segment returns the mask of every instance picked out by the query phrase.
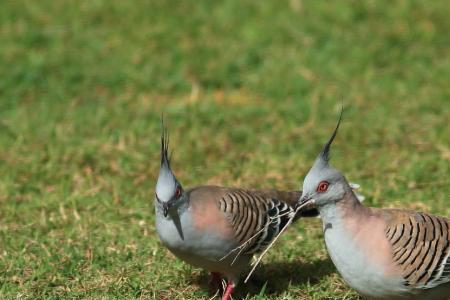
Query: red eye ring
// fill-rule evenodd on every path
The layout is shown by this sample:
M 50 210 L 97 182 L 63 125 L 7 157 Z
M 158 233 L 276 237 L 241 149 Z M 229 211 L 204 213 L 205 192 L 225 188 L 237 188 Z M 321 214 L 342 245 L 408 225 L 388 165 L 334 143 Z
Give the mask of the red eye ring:
M 321 181 L 318 185 L 316 191 L 320 193 L 326 192 L 329 186 L 329 183 L 326 181 Z
M 179 187 L 177 187 L 175 193 L 175 197 L 178 198 L 181 196 L 181 188 Z

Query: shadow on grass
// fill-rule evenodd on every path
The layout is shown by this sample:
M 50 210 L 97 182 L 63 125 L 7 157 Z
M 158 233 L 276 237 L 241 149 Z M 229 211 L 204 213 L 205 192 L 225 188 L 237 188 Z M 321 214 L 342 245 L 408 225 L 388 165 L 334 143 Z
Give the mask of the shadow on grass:
M 290 286 L 298 286 L 308 282 L 312 284 L 318 283 L 322 277 L 326 276 L 334 272 L 334 267 L 330 259 L 326 259 L 309 262 L 301 262 L 299 261 L 266 263 L 257 268 L 247 284 L 244 284 L 242 280 L 233 295 L 233 299 L 241 299 L 247 296 L 252 296 L 259 295 L 264 285 L 266 285 L 264 295 L 277 295 L 282 293 L 287 290 Z M 207 292 L 208 290 L 209 273 L 203 272 L 192 280 L 193 283 L 198 285 Z M 244 273 L 243 278 L 249 273 Z

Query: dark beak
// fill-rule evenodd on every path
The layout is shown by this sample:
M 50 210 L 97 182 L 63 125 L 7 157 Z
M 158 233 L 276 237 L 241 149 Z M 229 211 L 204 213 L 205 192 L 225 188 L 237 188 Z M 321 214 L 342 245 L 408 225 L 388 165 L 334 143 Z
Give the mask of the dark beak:
M 297 203 L 295 209 L 297 210 L 303 211 L 314 208 L 314 200 L 307 195 L 302 195 L 302 196 Z
M 174 202 L 173 200 L 169 200 L 168 202 L 164 202 L 159 199 L 157 195 L 155 195 L 156 197 L 157 202 L 162 205 L 163 209 L 163 213 L 164 217 L 167 217 L 169 210 L 172 206 L 173 206 Z
M 163 213 L 164 217 L 168 217 L 167 216 L 169 212 L 169 211 L 176 202 L 175 198 L 170 200 L 162 203 L 163 207 Z
M 169 208 L 169 203 L 165 202 L 164 204 L 163 202 L 163 213 L 164 217 L 167 217 Z
M 301 205 L 307 202 L 311 199 L 308 195 L 305 195 L 301 197 L 299 203 Z

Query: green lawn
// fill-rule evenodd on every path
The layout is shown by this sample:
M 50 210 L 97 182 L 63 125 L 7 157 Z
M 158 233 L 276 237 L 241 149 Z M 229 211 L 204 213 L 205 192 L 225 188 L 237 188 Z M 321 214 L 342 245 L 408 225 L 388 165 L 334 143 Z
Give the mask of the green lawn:
M 207 298 L 207 274 L 178 261 L 159 242 L 155 231 L 153 202 L 155 181 L 159 167 L 160 117 L 163 111 L 170 131 L 174 170 L 184 187 L 207 183 L 231 186 L 298 189 L 308 168 L 335 126 L 342 99 L 346 107 L 343 125 L 335 142 L 332 162 L 351 180 L 360 184 L 368 205 L 380 207 L 404 207 L 450 216 L 450 25 L 448 1 L 316 1 L 312 0 L 266 1 L 115 1 L 21 1 L 3 1 L 0 11 L 0 298 L 11 299 L 132 299 L 180 299 Z M 355 292 L 348 288 L 333 267 L 324 248 L 320 219 L 311 219 L 294 224 L 269 253 L 248 284 L 240 284 L 234 299 L 359 299 Z

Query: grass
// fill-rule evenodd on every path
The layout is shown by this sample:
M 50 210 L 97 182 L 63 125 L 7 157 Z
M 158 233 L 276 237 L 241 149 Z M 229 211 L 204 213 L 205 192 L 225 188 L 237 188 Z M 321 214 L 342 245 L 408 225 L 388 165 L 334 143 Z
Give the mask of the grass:
M 207 183 L 231 186 L 297 189 L 321 146 L 334 127 L 342 98 L 347 106 L 344 122 L 333 149 L 333 164 L 361 186 L 368 205 L 379 207 L 404 207 L 450 216 L 450 89 L 450 39 L 447 1 L 368 1 L 326 2 L 309 0 L 271 1 L 27 1 L 3 2 L 0 17 L 0 295 L 4 299 L 49 299 L 72 298 L 101 299 L 180 299 L 207 298 L 206 273 L 182 263 L 160 245 L 154 228 L 153 195 L 159 160 L 160 115 L 164 112 L 169 126 L 174 153 L 173 168 L 184 187 Z M 346 286 L 329 260 L 323 243 L 320 220 L 314 219 L 295 224 L 268 255 L 249 284 L 239 286 L 235 299 L 358 299 L 357 294 Z

